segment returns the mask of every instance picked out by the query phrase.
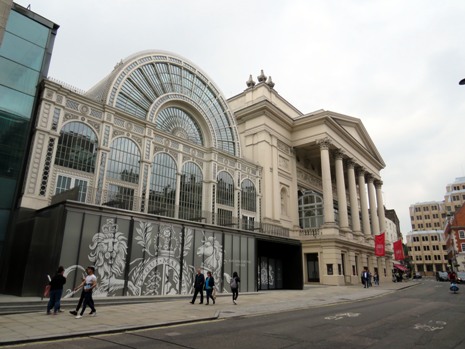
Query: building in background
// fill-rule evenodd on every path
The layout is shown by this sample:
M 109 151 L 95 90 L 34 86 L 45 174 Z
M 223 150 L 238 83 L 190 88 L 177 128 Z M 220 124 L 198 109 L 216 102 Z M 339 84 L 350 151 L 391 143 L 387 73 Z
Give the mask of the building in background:
M 465 205 L 462 205 L 449 220 L 446 226 L 445 231 L 445 236 L 447 251 L 449 268 L 450 268 L 456 271 L 465 271 Z
M 386 166 L 360 119 L 329 111 L 300 112 L 276 91 L 274 82 L 262 72 L 255 81 L 250 77 L 243 92 L 227 100 L 209 76 L 187 59 L 165 51 L 143 51 L 121 60 L 107 76 L 87 92 L 50 79 L 43 80 L 24 188 L 20 201 L 21 212 L 15 222 L 15 231 L 9 245 L 5 276 L 7 293 L 36 296 L 42 289 L 44 275 L 62 264 L 66 267 L 70 289 L 80 282 L 85 265 L 94 264 L 99 279 L 98 296 L 125 296 L 187 294 L 191 292 L 196 267 L 213 272 L 220 292 L 229 292 L 229 279 L 233 271 L 240 272 L 242 291 L 277 289 L 298 289 L 311 282 L 333 285 L 360 284 L 360 272 L 366 267 L 379 274 L 382 281 L 391 280 L 392 250 L 378 258 L 374 253 L 374 236 L 386 231 L 380 171 Z
M 446 193 L 444 196 L 444 205 L 446 214 L 451 216 L 459 209 L 460 209 L 465 202 L 465 177 L 457 177 L 453 183 L 447 184 L 446 189 Z
M 413 273 L 420 273 L 424 276 L 433 276 L 438 271 L 446 271 L 448 267 L 448 255 L 445 237 L 443 231 L 429 230 L 423 231 L 413 231 L 406 234 L 407 246 L 409 255 L 411 258 L 411 264 L 414 268 Z
M 439 230 L 443 231 L 446 221 L 445 205 L 443 201 L 430 201 L 428 202 L 422 202 L 410 205 L 409 209 L 411 222 L 411 226 L 413 231 L 435 230 Z
M 21 194 L 23 177 L 27 163 L 32 129 L 35 123 L 37 100 L 39 93 L 38 87 L 42 79 L 46 77 L 50 62 L 55 37 L 58 29 L 57 25 L 35 13 L 12 2 L 1 0 L 0 5 L 0 146 L 0 187 L 2 191 L 0 198 L 0 267 L 4 259 L 5 251 L 4 246 L 5 242 L 12 234 L 7 234 L 9 226 L 14 215 L 18 202 L 18 198 Z M 0 273 L 4 272 L 4 268 L 0 268 Z

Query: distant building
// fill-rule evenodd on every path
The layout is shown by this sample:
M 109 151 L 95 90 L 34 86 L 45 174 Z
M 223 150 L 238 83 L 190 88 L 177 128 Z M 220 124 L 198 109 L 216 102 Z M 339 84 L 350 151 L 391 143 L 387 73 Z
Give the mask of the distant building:
M 444 197 L 444 204 L 445 210 L 447 215 L 453 215 L 456 210 L 460 209 L 465 202 L 465 177 L 457 177 L 453 183 L 447 184 L 446 189 L 446 193 Z
M 385 207 L 385 217 L 395 224 L 395 228 L 396 226 L 397 239 L 402 239 L 402 235 L 400 227 L 400 221 L 394 209 L 386 209 Z
M 446 271 L 448 263 L 448 256 L 445 237 L 443 231 L 429 230 L 423 231 L 412 231 L 406 234 L 407 246 L 409 255 L 411 258 L 411 263 L 414 268 L 413 272 L 419 272 L 427 276 L 433 276 L 436 271 Z
M 428 202 L 422 202 L 410 205 L 409 209 L 411 222 L 411 226 L 413 231 L 437 230 L 443 230 L 446 220 L 445 206 L 443 201 L 430 201 Z
M 385 242 L 386 250 L 390 252 L 393 252 L 393 243 L 398 240 L 399 240 L 398 236 L 397 227 L 395 223 L 391 220 L 387 218 L 385 220 L 386 224 L 385 237 Z
M 465 205 L 462 205 L 455 213 L 451 218 L 447 224 L 445 230 L 445 236 L 446 242 L 449 267 L 453 268 L 456 271 L 465 271 Z

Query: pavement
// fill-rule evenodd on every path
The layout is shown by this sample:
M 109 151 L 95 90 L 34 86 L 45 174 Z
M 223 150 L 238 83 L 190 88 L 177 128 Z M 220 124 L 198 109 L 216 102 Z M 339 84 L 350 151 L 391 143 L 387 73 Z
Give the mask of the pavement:
M 81 319 L 77 319 L 68 312 L 76 307 L 78 299 L 68 299 L 62 302 L 63 312 L 56 315 L 46 315 L 47 300 L 38 298 L 0 295 L 0 308 L 30 302 L 43 302 L 43 311 L 16 313 L 0 315 L 0 346 L 22 344 L 31 342 L 69 338 L 136 330 L 243 316 L 253 316 L 365 300 L 369 298 L 378 297 L 410 287 L 417 285 L 418 281 L 412 280 L 399 283 L 388 282 L 379 286 L 374 286 L 366 289 L 361 286 L 346 286 L 306 285 L 303 290 L 273 290 L 239 294 L 238 304 L 234 305 L 230 294 L 219 294 L 214 305 L 198 304 L 199 296 L 195 304 L 190 304 L 191 296 L 155 297 L 138 304 L 124 304 L 124 300 L 118 304 L 104 305 L 105 299 L 94 298 L 97 317 L 89 317 L 89 308 Z

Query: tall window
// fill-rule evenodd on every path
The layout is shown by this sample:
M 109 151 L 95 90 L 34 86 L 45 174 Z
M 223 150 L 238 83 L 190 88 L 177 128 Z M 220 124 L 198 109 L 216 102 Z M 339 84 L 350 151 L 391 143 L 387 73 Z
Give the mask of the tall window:
M 242 210 L 248 210 L 246 211 L 256 212 L 256 190 L 254 185 L 251 180 L 247 179 L 246 179 L 242 182 L 241 187 L 241 206 Z
M 202 220 L 202 202 L 203 176 L 201 170 L 194 162 L 187 162 L 182 167 L 180 183 L 179 216 L 180 219 L 193 220 Z
M 229 173 L 223 171 L 218 174 L 217 179 L 217 184 L 216 199 L 218 204 L 226 205 L 229 206 L 234 207 L 234 181 L 232 177 Z
M 149 213 L 171 217 L 175 217 L 176 176 L 176 163 L 172 157 L 165 153 L 160 153 L 155 156 L 152 169 L 149 199 Z
M 88 181 L 61 175 L 58 175 L 56 185 L 55 194 L 58 194 L 76 187 L 79 187 L 78 201 L 82 202 L 86 202 L 87 188 Z
M 94 131 L 88 126 L 80 122 L 71 122 L 62 127 L 60 134 L 55 160 L 55 164 L 61 166 L 74 169 L 85 172 L 94 173 L 97 149 L 97 137 Z
M 133 210 L 134 206 L 134 189 L 121 186 L 117 185 L 110 184 L 108 187 L 107 196 L 107 201 L 104 205 L 115 207 L 128 210 Z
M 308 228 L 319 227 L 324 223 L 323 216 L 323 200 L 322 196 L 313 192 L 309 191 L 305 191 L 299 199 L 299 222 L 301 228 Z
M 141 160 L 140 152 L 135 142 L 127 138 L 122 137 L 114 140 L 111 145 L 111 149 L 108 164 L 107 177 L 131 183 L 137 184 L 139 182 L 139 178 L 140 158 Z

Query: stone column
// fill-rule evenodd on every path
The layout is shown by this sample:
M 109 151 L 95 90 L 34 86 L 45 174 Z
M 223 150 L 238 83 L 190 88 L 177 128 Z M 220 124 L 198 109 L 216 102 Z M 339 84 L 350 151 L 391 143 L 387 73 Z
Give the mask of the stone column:
M 376 203 L 375 196 L 374 179 L 370 174 L 368 177 L 368 193 L 370 209 L 370 213 L 372 228 L 372 234 L 377 236 L 380 232 L 379 227 L 379 219 L 377 213 Z
M 365 171 L 362 167 L 358 171 L 358 178 L 359 190 L 361 210 L 363 232 L 366 237 L 371 236 L 371 230 L 369 217 L 368 210 L 368 206 L 366 189 L 365 178 Z
M 381 233 L 386 232 L 386 224 L 384 206 L 382 192 L 382 188 L 383 182 L 380 180 L 376 180 L 375 182 L 378 213 L 379 220 L 380 226 L 380 231 Z
M 335 158 L 336 178 L 337 190 L 338 203 L 339 219 L 339 225 L 341 229 L 345 230 L 349 230 L 348 214 L 347 209 L 347 203 L 345 183 L 344 175 L 343 162 L 344 153 L 340 150 L 336 150 L 334 154 Z
M 354 167 L 355 169 L 355 163 L 350 159 L 347 163 L 348 175 L 349 195 L 351 212 L 352 224 L 352 231 L 355 233 L 361 233 L 360 218 L 359 212 L 357 195 L 356 186 L 355 172 Z
M 324 224 L 334 224 L 335 222 L 334 216 L 333 199 L 332 187 L 331 178 L 330 161 L 329 154 L 329 149 L 331 142 L 328 137 L 323 139 L 316 142 L 320 145 L 320 150 L 322 173 L 323 199 L 324 203 Z

